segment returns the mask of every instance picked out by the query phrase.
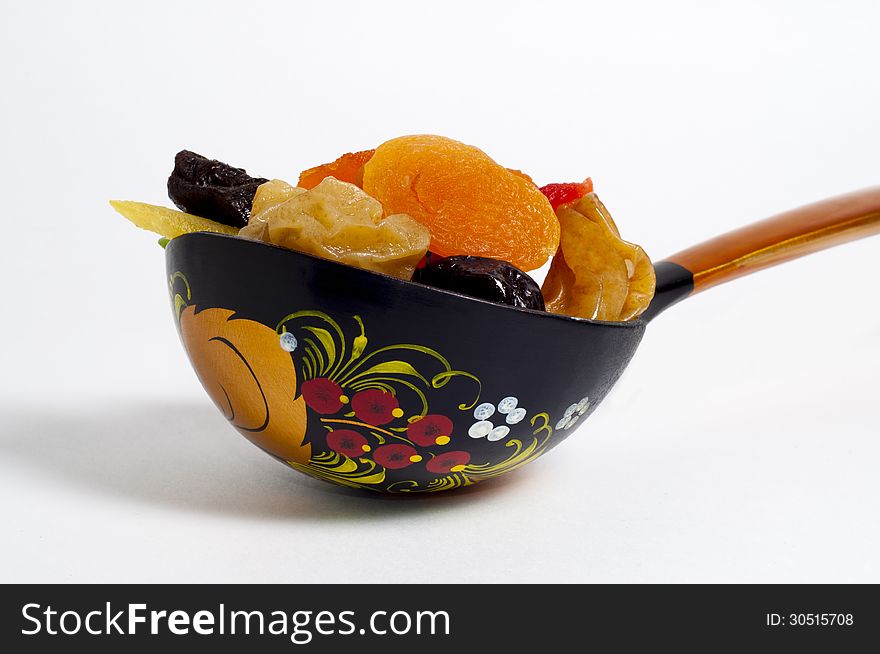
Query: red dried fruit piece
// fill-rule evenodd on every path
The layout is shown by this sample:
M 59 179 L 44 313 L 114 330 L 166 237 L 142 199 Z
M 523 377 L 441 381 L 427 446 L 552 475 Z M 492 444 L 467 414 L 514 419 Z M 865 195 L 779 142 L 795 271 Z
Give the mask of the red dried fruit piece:
M 445 258 L 435 253 L 428 251 L 416 265 L 416 269 L 421 269 L 428 265 L 432 263 L 439 262 Z
M 540 191 L 548 198 L 554 211 L 561 205 L 576 201 L 594 190 L 591 178 L 587 178 L 583 183 L 553 183 L 540 187 Z
M 353 430 L 339 429 L 328 433 L 327 438 L 327 445 L 333 451 L 351 458 L 356 458 L 362 456 L 371 449 L 366 438 L 361 434 Z
M 388 469 L 400 469 L 422 460 L 422 458 L 414 448 L 408 445 L 402 444 L 388 444 L 378 447 L 375 451 L 373 457 L 376 463 Z

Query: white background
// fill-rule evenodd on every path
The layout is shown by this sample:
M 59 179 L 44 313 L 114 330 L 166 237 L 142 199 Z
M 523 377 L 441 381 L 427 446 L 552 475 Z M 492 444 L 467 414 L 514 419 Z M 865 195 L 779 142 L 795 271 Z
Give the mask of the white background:
M 557 450 L 517 474 L 467 492 L 407 500 L 355 494 L 306 479 L 264 456 L 228 427 L 203 393 L 178 343 L 166 297 L 163 256 L 153 237 L 126 224 L 106 204 L 111 197 L 165 203 L 165 182 L 175 152 L 185 147 L 247 168 L 251 173 L 294 180 L 301 169 L 406 133 L 441 133 L 478 145 L 506 165 L 526 170 L 542 183 L 591 177 L 627 238 L 642 244 L 655 259 L 725 230 L 810 201 L 880 182 L 879 6 L 872 2 L 592 3 L 510 2 L 499 3 L 43 3 L 5 3 L 0 27 L 0 173 L 3 209 L 0 440 L 0 581 L 363 581 L 537 581 L 678 582 L 880 581 L 880 428 L 880 311 L 877 300 L 880 239 L 868 239 L 772 269 L 688 300 L 653 323 L 627 374 L 589 422 Z

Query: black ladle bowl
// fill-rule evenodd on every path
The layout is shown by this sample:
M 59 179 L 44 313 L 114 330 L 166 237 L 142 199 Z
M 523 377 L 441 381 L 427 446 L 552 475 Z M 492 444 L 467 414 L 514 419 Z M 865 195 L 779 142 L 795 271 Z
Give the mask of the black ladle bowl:
M 499 305 L 253 241 L 205 232 L 174 238 L 166 248 L 168 282 L 182 341 L 203 386 L 233 426 L 264 451 L 295 469 L 337 484 L 386 492 L 440 491 L 461 487 L 513 471 L 556 446 L 583 423 L 615 383 L 634 354 L 648 322 L 673 303 L 710 286 L 803 254 L 880 231 L 880 187 L 797 209 L 701 244 L 657 264 L 657 292 L 646 314 L 630 322 L 599 322 Z

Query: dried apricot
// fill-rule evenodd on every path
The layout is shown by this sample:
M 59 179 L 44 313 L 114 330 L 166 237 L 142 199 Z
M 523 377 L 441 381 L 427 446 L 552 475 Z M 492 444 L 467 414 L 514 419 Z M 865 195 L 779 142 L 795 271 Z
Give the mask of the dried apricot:
M 249 224 L 241 230 L 240 235 L 355 266 L 407 279 L 411 278 L 416 265 L 426 253 L 430 237 L 428 230 L 417 221 L 404 214 L 395 214 L 383 218 L 382 205 L 354 185 L 327 177 L 311 190 L 293 187 L 277 179 L 260 186 L 255 196 Z
M 548 200 L 535 185 L 521 174 L 513 173 L 497 163 L 481 150 L 444 137 L 428 135 L 398 137 L 380 145 L 364 167 L 363 189 L 380 202 L 387 213 L 406 213 L 427 227 L 431 234 L 431 251 L 443 256 L 466 254 L 505 260 L 523 270 L 532 270 L 543 264 L 558 248 L 560 230 L 559 223 Z
M 535 184 L 531 176 L 524 172 L 518 169 L 507 168 L 508 172 L 524 179 L 533 184 Z
M 300 175 L 297 186 L 310 190 L 328 176 L 332 176 L 341 181 L 352 183 L 363 188 L 363 169 L 365 164 L 373 156 L 375 149 L 343 154 L 334 161 L 305 170 Z M 532 177 L 520 170 L 507 168 L 509 172 L 533 183 Z
M 642 248 L 622 240 L 610 215 L 595 193 L 589 193 L 576 202 L 561 205 L 557 210 L 562 232 L 559 250 L 554 258 L 542 289 L 547 311 L 598 320 L 623 321 L 635 318 L 647 308 L 654 294 L 655 278 L 653 266 Z
M 297 186 L 307 189 L 312 189 L 324 179 L 331 176 L 340 181 L 351 183 L 359 187 L 363 187 L 363 174 L 364 164 L 373 156 L 374 150 L 367 150 L 358 152 L 344 154 L 333 162 L 317 166 L 304 171 L 300 175 Z

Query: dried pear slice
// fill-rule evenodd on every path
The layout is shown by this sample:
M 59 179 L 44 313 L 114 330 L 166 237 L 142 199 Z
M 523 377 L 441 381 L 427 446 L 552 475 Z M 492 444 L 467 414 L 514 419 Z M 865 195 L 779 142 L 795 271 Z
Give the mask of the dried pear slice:
M 642 248 L 622 240 L 612 218 L 595 193 L 589 193 L 578 201 L 562 205 L 556 211 L 561 227 L 561 240 L 559 250 L 554 258 L 542 289 L 548 311 L 598 320 L 623 321 L 635 318 L 647 308 L 655 291 L 655 278 L 652 264 Z
M 238 234 L 238 228 L 226 225 L 204 218 L 165 207 L 138 202 L 130 201 L 111 200 L 110 203 L 116 211 L 138 227 L 158 234 L 164 237 L 171 239 L 184 234 L 196 232 L 213 232 L 232 235 Z

